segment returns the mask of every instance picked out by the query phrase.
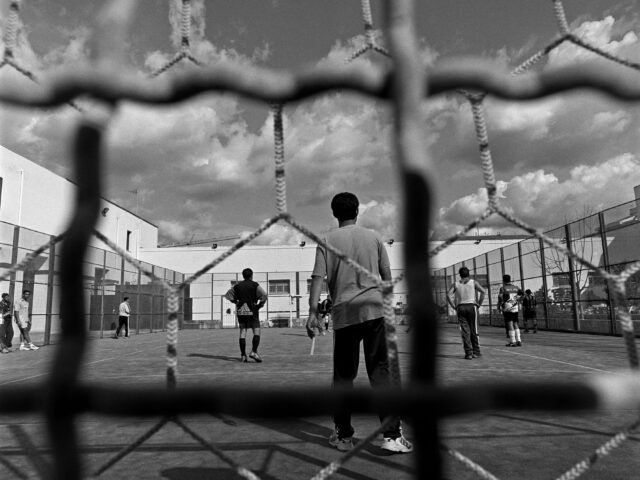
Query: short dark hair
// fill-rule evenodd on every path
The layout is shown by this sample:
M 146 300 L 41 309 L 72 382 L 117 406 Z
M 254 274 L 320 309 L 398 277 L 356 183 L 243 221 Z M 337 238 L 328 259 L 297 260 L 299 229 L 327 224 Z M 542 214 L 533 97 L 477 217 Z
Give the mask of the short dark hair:
M 464 278 L 469 277 L 469 269 L 465 266 L 463 266 L 459 269 L 459 273 L 460 277 Z
M 32 292 L 28 289 L 24 289 L 22 292 L 23 294 L 27 293 L 31 293 Z
M 130 298 L 127 296 L 125 298 L 124 296 L 124 301 L 126 301 Z
M 334 196 L 331 203 L 331 207 L 334 217 L 340 221 L 351 220 L 357 218 L 359 203 L 358 198 L 353 194 L 349 192 L 343 192 Z
M 530 294 L 532 293 L 530 289 L 526 289 L 525 292 L 526 294 Z
M 6 293 L 2 293 L 2 298 L 8 297 L 9 295 L 9 294 L 5 292 Z
M 503 282 L 505 283 L 509 283 L 511 280 L 511 276 L 508 274 L 504 274 L 503 277 Z
M 246 268 L 242 271 L 242 275 L 244 279 L 249 279 L 253 276 L 253 272 L 252 269 L 248 268 Z

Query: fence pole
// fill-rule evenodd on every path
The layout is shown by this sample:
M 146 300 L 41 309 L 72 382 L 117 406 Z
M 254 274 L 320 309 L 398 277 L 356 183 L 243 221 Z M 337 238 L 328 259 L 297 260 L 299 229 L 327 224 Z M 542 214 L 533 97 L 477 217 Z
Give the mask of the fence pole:
M 214 273 L 211 273 L 211 307 L 211 325 L 213 329 L 214 323 L 213 324 L 214 321 L 213 316 L 215 299 L 214 296 Z M 220 327 L 222 327 L 222 323 L 224 318 L 223 313 L 223 303 L 221 300 L 220 305 L 220 310 L 221 314 Z
M 12 246 L 11 260 L 11 264 L 14 265 L 18 262 L 19 242 L 20 232 L 20 226 L 14 226 Z M 15 292 L 16 272 L 11 271 L 9 279 L 9 293 L 11 301 L 14 302 L 15 300 Z
M 140 299 L 142 287 L 141 284 L 141 272 L 138 268 L 137 277 L 137 284 L 136 307 L 135 313 L 136 323 L 136 335 L 138 335 L 140 331 L 139 329 L 140 311 Z
M 104 338 L 104 300 L 105 292 L 106 270 L 106 260 L 107 254 L 106 250 L 103 250 L 103 260 L 101 281 L 100 290 L 100 338 Z
M 540 261 L 541 267 L 542 285 L 544 297 L 543 307 L 545 320 L 545 328 L 549 329 L 548 293 L 548 288 L 546 276 L 546 269 L 545 252 L 544 254 L 545 247 L 544 243 L 541 238 L 539 240 Z
M 603 212 L 601 210 L 598 214 L 599 227 L 602 250 L 603 268 L 608 272 L 610 272 L 610 264 L 607 239 L 606 234 L 606 225 Z M 606 288 L 609 322 L 610 322 L 609 329 L 609 333 L 616 334 L 616 328 L 614 304 L 609 285 L 609 281 L 605 281 Z
M 575 273 L 575 266 L 572 258 L 568 257 L 569 280 L 571 288 L 571 295 L 573 311 L 573 325 L 575 331 L 581 331 L 580 320 L 578 313 L 578 304 L 577 297 L 578 293 L 576 288 Z M 572 244 L 570 228 L 570 224 L 565 224 L 564 228 L 567 248 L 572 251 Z
M 524 275 L 522 259 L 522 250 L 521 245 L 521 241 L 517 243 L 518 257 L 519 265 L 519 269 L 520 281 L 521 289 L 524 293 L 525 288 L 524 281 Z
M 54 236 L 50 236 L 49 247 L 49 265 L 47 283 L 47 293 L 46 304 L 45 321 L 44 342 L 45 346 L 50 344 L 50 338 L 52 318 L 53 291 L 53 287 L 55 276 L 55 245 Z
M 487 277 L 487 284 L 486 286 L 487 290 L 487 294 L 489 306 L 489 324 L 493 327 L 493 314 L 494 316 L 491 289 L 491 281 L 489 263 L 488 253 L 484 253 L 485 261 L 485 265 Z

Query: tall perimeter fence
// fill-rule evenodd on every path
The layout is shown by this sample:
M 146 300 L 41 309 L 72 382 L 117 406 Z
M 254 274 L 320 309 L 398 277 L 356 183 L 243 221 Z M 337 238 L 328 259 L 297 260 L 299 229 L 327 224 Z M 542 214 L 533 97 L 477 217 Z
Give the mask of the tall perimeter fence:
M 627 281 L 625 302 L 616 295 L 610 277 L 602 272 L 618 275 L 640 259 L 640 194 L 636 200 L 613 207 L 545 232 L 546 236 L 565 246 L 570 251 L 598 268 L 576 262 L 573 257 L 546 245 L 542 239 L 535 237 L 470 258 L 434 272 L 435 301 L 441 308 L 450 311 L 449 320 L 455 323 L 456 319 L 448 307 L 446 297 L 449 287 L 459 278 L 458 269 L 463 266 L 469 268 L 472 277 L 487 289 L 487 296 L 479 311 L 479 324 L 504 326 L 502 314 L 497 310 L 497 298 L 504 274 L 509 274 L 514 285 L 531 290 L 537 301 L 538 328 L 570 331 L 613 334 L 620 334 L 624 331 L 619 322 L 625 312 L 630 315 L 636 335 L 640 335 L 640 271 L 630 275 Z M 635 192 L 640 193 L 640 185 Z
M 166 330 L 166 291 L 163 283 L 141 274 L 140 270 L 125 261 L 125 257 L 119 253 L 88 245 L 82 267 L 82 292 L 75 301 L 84 303 L 83 323 L 89 338 L 99 338 L 112 333 L 118 324 L 118 308 L 124 297 L 129 297 L 131 312 L 129 327 L 132 334 L 159 332 Z M 22 266 L 9 274 L 5 281 L 1 282 L 2 293 L 9 293 L 13 303 L 19 299 L 23 290 L 27 289 L 32 292 L 30 300 L 30 314 L 32 321 L 31 337 L 34 342 L 45 344 L 56 343 L 62 334 L 60 303 L 62 284 L 61 273 L 64 236 L 60 237 L 53 236 L 0 221 L 0 269 L 22 262 Z M 184 279 L 184 274 L 143 262 L 144 268 L 152 271 L 156 279 L 162 279 L 171 285 L 180 285 Z M 179 304 L 179 313 L 182 313 L 184 303 L 182 295 Z M 14 340 L 17 340 L 18 329 L 14 327 Z
M 627 299 L 628 279 L 640 270 L 640 262 L 631 263 L 621 272 L 609 272 L 568 249 L 566 245 L 513 216 L 498 198 L 483 101 L 488 94 L 511 100 L 535 99 L 579 88 L 591 88 L 622 100 L 640 101 L 640 82 L 612 75 L 599 65 L 562 66 L 550 72 L 537 72 L 532 68 L 560 44 L 571 43 L 638 72 L 640 65 L 605 52 L 572 33 L 561 0 L 551 0 L 549 7 L 557 22 L 558 36 L 509 74 L 480 59 L 455 59 L 425 68 L 413 22 L 416 17 L 412 0 L 384 1 L 384 38 L 380 41 L 375 33 L 369 0 L 361 0 L 364 25 L 363 45 L 340 66 L 321 66 L 302 71 L 278 71 L 234 64 L 205 65 L 190 52 L 191 1 L 181 0 L 181 50 L 164 66 L 145 77 L 126 67 L 127 40 L 137 1 L 114 0 L 104 4 L 95 33 L 96 52 L 90 64 L 41 78 L 25 68 L 16 54 L 21 1 L 12 0 L 5 39 L 5 51 L 0 67 L 13 68 L 40 87 L 0 84 L 0 102 L 25 107 L 47 108 L 64 105 L 81 97 L 94 99 L 96 105 L 86 111 L 74 103 L 80 114 L 70 140 L 78 189 L 72 218 L 60 250 L 60 309 L 62 337 L 53 357 L 49 377 L 37 384 L 0 386 L 0 413 L 12 415 L 41 412 L 46 420 L 53 466 L 49 478 L 75 480 L 84 476 L 76 418 L 85 413 L 116 416 L 161 417 L 157 424 L 93 473 L 97 477 L 170 422 L 232 467 L 244 479 L 260 478 L 217 446 L 194 432 L 181 417 L 187 414 L 227 414 L 268 418 L 286 418 L 328 414 L 346 406 L 356 413 L 388 412 L 402 416 L 412 425 L 416 479 L 442 479 L 444 455 L 449 455 L 487 480 L 497 477 L 442 442 L 439 423 L 445 417 L 490 410 L 534 410 L 637 409 L 640 402 L 640 383 L 638 354 Z M 273 388 L 258 391 L 242 387 L 221 389 L 211 385 L 188 388 L 178 386 L 178 316 L 181 291 L 278 222 L 284 222 L 339 257 L 347 266 L 371 278 L 382 292 L 391 386 L 377 389 Z M 257 229 L 176 287 L 95 230 L 100 210 L 100 194 L 105 173 L 105 132 L 119 103 L 133 101 L 145 104 L 174 104 L 207 92 L 229 92 L 273 106 L 275 165 L 275 213 Z M 619 309 L 619 322 L 630 367 L 616 375 L 605 374 L 561 382 L 530 380 L 443 386 L 437 380 L 439 310 L 432 298 L 432 278 L 429 259 L 493 215 L 499 215 L 587 269 L 593 269 L 609 281 Z M 393 113 L 394 161 L 402 193 L 403 245 L 407 268 L 403 275 L 386 282 L 328 244 L 287 212 L 283 112 L 287 104 L 340 90 L 388 101 Z M 166 293 L 166 388 L 107 387 L 79 380 L 87 342 L 85 303 L 76 301 L 83 295 L 84 258 L 94 235 L 146 276 L 162 285 Z M 488 202 L 483 214 L 431 252 L 426 251 L 432 217 L 435 175 L 433 162 L 425 142 L 424 99 L 447 92 L 457 92 L 471 104 Z M 401 385 L 393 306 L 393 287 L 405 278 L 412 322 L 411 359 L 407 385 Z M 577 461 L 557 479 L 575 479 L 629 438 L 640 422 L 635 421 L 593 452 L 576 453 Z M 383 424 L 349 451 L 319 470 L 313 479 L 324 480 L 335 473 L 383 431 Z M 368 52 L 391 57 L 385 66 L 368 65 L 356 60 Z M 170 77 L 164 73 L 184 61 L 202 67 Z M 0 276 L 1 282 L 22 268 L 30 258 L 24 258 Z M 33 252 L 33 257 L 51 247 L 51 241 Z
M 118 324 L 119 303 L 128 296 L 131 309 L 129 325 L 131 335 L 166 331 L 166 312 L 167 293 L 163 282 L 174 287 L 180 286 L 189 275 L 145 262 L 140 262 L 143 268 L 153 273 L 153 278 L 142 274 L 141 270 L 130 264 L 121 253 L 88 245 L 83 264 L 83 286 L 81 299 L 84 303 L 84 325 L 89 338 L 102 338 L 113 333 Z M 8 293 L 14 305 L 24 289 L 32 291 L 30 299 L 31 337 L 34 342 L 47 345 L 58 342 L 63 331 L 60 312 L 61 276 L 61 251 L 65 236 L 58 237 L 0 221 L 0 268 L 6 268 L 26 260 L 0 284 L 1 293 Z M 200 329 L 233 328 L 237 326 L 235 306 L 223 296 L 232 285 L 242 280 L 241 273 L 205 273 L 185 288 L 179 290 L 178 317 L 178 329 Z M 254 271 L 254 280 L 263 285 L 269 296 L 269 301 L 259 313 L 262 327 L 302 327 L 307 318 L 311 271 L 269 272 Z M 405 282 L 399 282 L 394 289 L 394 323 L 407 324 Z M 14 327 L 14 341 L 18 339 L 18 331 Z M 322 292 L 323 298 L 327 291 L 325 282 Z M 393 274 L 399 276 L 403 273 L 394 269 Z

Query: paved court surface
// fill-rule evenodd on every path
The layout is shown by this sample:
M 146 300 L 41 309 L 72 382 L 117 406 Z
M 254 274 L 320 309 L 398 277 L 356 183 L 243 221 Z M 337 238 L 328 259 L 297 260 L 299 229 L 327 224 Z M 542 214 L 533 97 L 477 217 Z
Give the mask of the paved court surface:
M 456 417 L 442 422 L 443 442 L 475 461 L 500 479 L 555 479 L 640 416 L 640 409 L 633 411 L 564 414 L 502 411 Z M 481 327 L 482 360 L 465 361 L 457 328 L 445 324 L 441 332 L 438 357 L 440 383 L 451 385 L 499 379 L 514 380 L 569 379 L 626 368 L 628 364 L 622 338 L 547 332 L 524 335 L 522 348 L 507 348 L 502 328 Z M 271 386 L 330 386 L 332 339 L 331 335 L 317 338 L 315 356 L 309 356 L 310 342 L 302 329 L 263 329 L 260 351 L 265 362 L 240 364 L 236 330 L 189 330 L 180 332 L 178 385 Z M 309 479 L 339 454 L 325 442 L 333 425 L 326 417 L 279 420 L 202 415 L 181 418 L 190 428 L 264 479 Z M 133 452 L 102 474 L 99 478 L 239 479 L 234 471 L 173 424 L 168 424 Z M 160 333 L 117 339 L 90 340 L 83 376 L 87 381 L 107 385 L 165 385 L 165 335 Z M 0 478 L 47 478 L 51 460 L 42 417 L 35 415 L 16 417 L 0 416 Z M 160 419 L 113 418 L 85 415 L 79 418 L 83 460 L 88 475 L 152 426 Z M 333 479 L 412 479 L 413 455 L 389 455 L 373 443 L 349 462 Z M 56 345 L 33 352 L 15 352 L 0 356 L 1 385 L 39 383 L 46 377 Z M 640 434 L 635 433 L 630 440 L 597 463 L 583 478 L 614 480 L 640 478 Z M 448 456 L 444 459 L 446 479 L 474 479 L 480 477 Z M 410 360 L 409 337 L 400 326 L 399 345 L 402 373 L 406 376 Z M 371 416 L 355 416 L 354 425 L 361 439 L 377 427 L 377 419 Z M 363 362 L 357 383 L 367 385 Z M 411 428 L 407 425 L 405 433 L 411 439 Z

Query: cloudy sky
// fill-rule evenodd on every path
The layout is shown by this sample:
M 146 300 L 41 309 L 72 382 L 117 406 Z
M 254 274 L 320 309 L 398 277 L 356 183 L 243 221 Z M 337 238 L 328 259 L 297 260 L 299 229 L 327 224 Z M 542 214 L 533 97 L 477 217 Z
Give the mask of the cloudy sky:
M 158 226 L 162 243 L 240 234 L 252 231 L 275 212 L 272 120 L 268 106 L 231 95 L 210 94 L 176 105 L 150 108 L 139 104 L 123 104 L 110 127 L 105 197 L 135 212 L 137 195 L 138 214 Z M 547 229 L 568 219 L 633 199 L 633 186 L 640 184 L 640 111 L 637 104 L 625 104 L 583 90 L 532 102 L 507 102 L 489 98 L 485 103 L 490 142 L 503 204 L 534 227 Z M 390 140 L 390 112 L 388 106 L 353 94 L 335 93 L 286 106 L 284 113 L 288 208 L 295 218 L 318 233 L 336 225 L 329 212 L 330 198 L 339 191 L 352 190 L 362 200 L 360 223 L 376 229 L 386 238 L 402 239 L 398 231 L 400 193 Z M 363 43 L 363 26 L 359 0 L 192 0 L 192 55 L 205 64 L 229 61 L 269 68 L 296 68 L 342 61 Z M 493 60 L 499 68 L 512 69 L 556 37 L 557 29 L 551 0 L 419 0 L 416 23 L 426 68 L 444 59 L 471 55 Z M 470 108 L 462 97 L 452 94 L 425 99 L 425 137 L 437 169 L 437 224 L 433 227 L 439 235 L 451 234 L 477 216 L 487 206 Z M 50 71 L 83 63 L 91 56 L 91 37 L 103 0 L 22 0 L 16 60 L 42 79 Z M 68 136 L 79 114 L 68 106 L 42 111 L 0 106 L 0 144 L 66 177 L 73 178 L 67 151 Z M 565 10 L 572 29 L 588 42 L 625 59 L 640 63 L 640 14 L 635 0 L 564 0 Z M 167 62 L 180 47 L 180 0 L 147 0 L 139 2 L 128 42 L 127 65 L 145 75 Z M 614 75 L 639 75 L 565 43 L 536 68 L 537 72 L 576 62 L 599 62 Z M 257 243 L 295 243 L 302 235 L 282 225 L 273 226 Z M 480 229 L 480 233 L 513 232 L 502 220 L 491 217 Z M 9 0 L 0 0 L 0 27 L 5 38 Z M 376 27 L 381 27 L 382 1 L 371 0 Z M 0 70 L 0 81 L 24 77 L 7 67 Z M 371 51 L 358 61 L 383 63 L 388 61 Z M 175 71 L 196 67 L 181 64 Z

